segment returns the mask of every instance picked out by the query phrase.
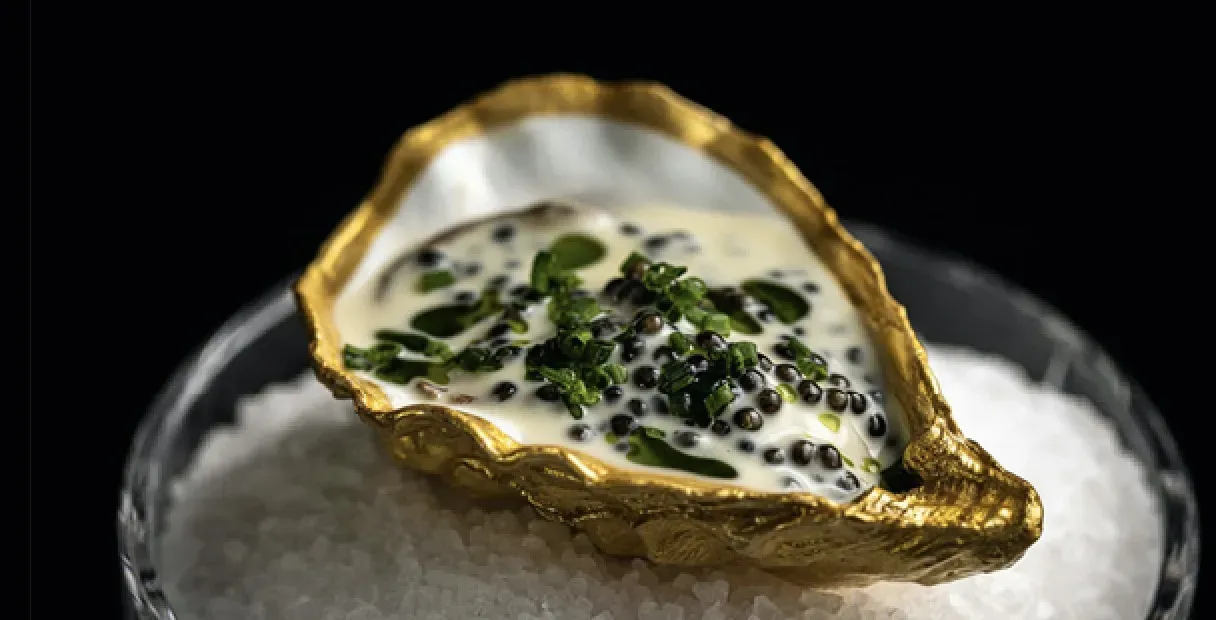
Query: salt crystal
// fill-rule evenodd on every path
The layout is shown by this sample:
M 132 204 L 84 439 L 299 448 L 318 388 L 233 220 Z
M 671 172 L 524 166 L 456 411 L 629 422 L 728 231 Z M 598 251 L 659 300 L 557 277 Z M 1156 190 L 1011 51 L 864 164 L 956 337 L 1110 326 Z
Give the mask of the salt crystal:
M 1030 618 L 1045 620 L 1077 618 L 1143 619 L 1156 581 L 1157 563 L 1143 560 L 1162 556 L 1161 523 L 1141 465 L 1121 449 L 1115 429 L 1086 402 L 1031 382 L 1010 362 L 955 349 L 930 348 L 930 360 L 961 427 L 1004 465 L 1037 486 L 1045 508 L 1043 536 L 1015 566 L 1005 570 L 932 587 L 887 582 L 860 589 L 817 590 L 797 587 L 750 568 L 679 569 L 599 555 L 585 535 L 539 518 L 526 505 L 480 505 L 393 464 L 345 402 L 337 401 L 309 375 L 240 401 L 236 428 L 218 429 L 203 439 L 190 469 L 173 485 L 175 497 L 161 544 L 162 582 L 179 619 L 332 618 L 339 620 L 480 618 L 606 620 L 724 620 L 728 618 L 881 619 Z

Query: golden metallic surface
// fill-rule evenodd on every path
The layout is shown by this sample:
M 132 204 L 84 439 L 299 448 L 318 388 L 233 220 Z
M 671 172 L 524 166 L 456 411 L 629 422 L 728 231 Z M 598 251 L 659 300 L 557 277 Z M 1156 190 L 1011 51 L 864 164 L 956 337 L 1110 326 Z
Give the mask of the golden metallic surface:
M 555 75 L 513 81 L 405 134 L 390 157 L 378 185 L 360 207 L 339 226 L 295 286 L 297 301 L 312 331 L 311 351 L 318 377 L 340 398 L 353 398 L 359 414 L 382 434 L 396 459 L 480 495 L 518 494 L 545 516 L 583 530 L 605 553 L 644 557 L 659 563 L 698 567 L 729 563 L 759 566 L 797 583 L 820 585 L 862 585 L 880 580 L 901 580 L 932 584 L 1008 567 L 1041 535 L 1043 510 L 1034 487 L 1003 468 L 977 444 L 966 439 L 953 419 L 902 306 L 888 294 L 880 266 L 866 249 L 843 228 L 818 191 L 770 141 L 733 127 L 728 121 L 654 83 L 601 83 L 583 76 Z M 570 449 L 518 444 L 484 419 L 447 407 L 421 404 L 394 411 L 380 388 L 343 369 L 339 336 L 332 315 L 335 299 L 412 182 L 432 158 L 455 141 L 536 115 L 590 114 L 648 128 L 703 151 L 739 172 L 784 213 L 839 279 L 882 351 L 889 394 L 898 399 L 907 413 L 912 439 L 904 455 L 905 465 L 923 477 L 924 485 L 904 494 L 874 488 L 850 504 L 838 504 L 805 492 L 768 493 L 694 477 L 622 471 Z

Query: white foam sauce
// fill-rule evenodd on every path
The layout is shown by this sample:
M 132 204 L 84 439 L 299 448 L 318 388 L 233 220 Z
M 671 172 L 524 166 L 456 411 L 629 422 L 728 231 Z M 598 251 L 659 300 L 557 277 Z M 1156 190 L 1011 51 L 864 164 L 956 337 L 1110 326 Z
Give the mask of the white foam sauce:
M 729 341 L 749 340 L 774 362 L 774 370 L 763 373 L 770 388 L 779 384 L 775 368 L 786 361 L 773 352 L 786 335 L 794 335 L 828 360 L 830 372 L 847 378 L 851 390 L 867 395 L 862 413 L 832 411 L 825 396 L 812 405 L 802 400 L 784 403 L 778 412 L 764 415 L 760 430 L 746 431 L 732 422 L 727 435 L 689 426 L 677 417 L 657 412 L 652 399 L 662 396 L 654 389 L 641 389 L 632 382 L 633 371 L 641 365 L 662 366 L 652 357 L 656 348 L 667 343 L 671 328 L 667 325 L 656 335 L 640 336 L 646 349 L 631 362 L 623 362 L 619 344 L 612 357 L 631 371 L 621 399 L 586 407 L 583 419 L 575 420 L 561 402 L 548 402 L 535 396 L 541 382 L 526 380 L 523 353 L 508 361 L 502 370 L 483 374 L 452 370 L 447 392 L 435 400 L 414 385 L 402 386 L 359 373 L 382 388 L 395 408 L 423 402 L 441 402 L 488 420 L 521 444 L 567 446 L 621 468 L 656 471 L 656 467 L 634 463 L 626 458 L 627 442 L 607 442 L 611 416 L 629 411 L 627 402 L 638 397 L 649 409 L 636 423 L 662 430 L 670 443 L 686 454 L 728 462 L 739 474 L 729 483 L 767 491 L 806 490 L 837 501 L 849 501 L 878 482 L 877 472 L 897 462 L 907 441 L 906 423 L 894 400 L 881 398 L 882 380 L 876 349 L 840 285 L 787 222 L 775 216 L 698 211 L 662 205 L 642 205 L 612 214 L 586 209 L 542 218 L 514 215 L 478 224 L 431 246 L 444 256 L 437 268 L 450 270 L 458 279 L 453 285 L 426 293 L 414 292 L 420 274 L 432 270 L 410 259 L 397 269 L 377 299 L 377 279 L 340 297 L 335 308 L 336 325 L 345 342 L 358 347 L 372 346 L 378 328 L 412 332 L 409 320 L 421 311 L 478 296 L 496 277 L 506 276 L 504 300 L 517 299 L 508 293 L 528 284 L 533 257 L 562 234 L 580 232 L 598 239 L 608 250 L 601 261 L 578 271 L 585 289 L 598 296 L 632 250 L 656 260 L 689 267 L 687 275 L 702 278 L 710 287 L 735 286 L 752 277 L 772 281 L 799 292 L 811 306 L 809 314 L 789 326 L 771 317 L 760 335 L 731 334 Z M 829 470 L 819 457 L 805 465 L 797 463 L 790 446 L 800 440 L 835 446 L 845 458 L 843 467 Z M 504 338 L 538 344 L 557 334 L 541 303 L 529 305 L 527 334 L 507 333 Z M 444 342 L 455 352 L 482 340 L 497 322 L 493 317 Z M 730 422 L 738 408 L 756 406 L 757 391 L 740 393 L 718 418 Z M 505 380 L 514 383 L 519 391 L 503 402 L 494 395 L 494 387 Z M 616 307 L 601 300 L 625 322 L 638 310 L 626 303 Z M 592 435 L 581 441 L 570 438 L 572 426 L 588 424 Z M 876 437 L 870 431 L 873 415 L 885 418 L 887 430 Z M 770 448 L 779 450 L 785 462 L 772 465 L 764 455 Z M 494 232 L 507 225 L 515 231 L 509 240 L 495 240 Z M 691 338 L 698 330 L 682 319 L 677 327 Z M 668 239 L 661 249 L 645 243 L 658 235 Z M 682 433 L 696 433 L 696 442 L 674 441 Z M 472 402 L 452 403 L 456 395 L 472 396 Z M 640 229 L 635 235 L 622 232 L 625 223 Z M 696 476 L 679 470 L 663 469 L 665 474 Z M 743 439 L 755 446 L 749 451 L 740 446 Z M 826 380 L 819 383 L 825 391 L 833 386 Z M 401 357 L 419 357 L 407 351 Z

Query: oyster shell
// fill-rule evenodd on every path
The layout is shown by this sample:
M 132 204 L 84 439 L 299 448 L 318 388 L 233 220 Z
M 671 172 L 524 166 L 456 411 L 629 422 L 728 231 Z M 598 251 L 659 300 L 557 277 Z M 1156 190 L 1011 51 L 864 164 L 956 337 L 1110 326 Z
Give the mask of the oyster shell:
M 396 147 L 375 190 L 337 229 L 296 284 L 297 300 L 313 332 L 311 351 L 319 378 L 340 398 L 353 398 L 359 414 L 381 434 L 398 460 L 481 495 L 518 494 L 545 516 L 584 530 L 605 553 L 645 557 L 659 563 L 692 566 L 732 563 L 758 566 L 795 582 L 819 585 L 860 585 L 879 580 L 904 580 L 933 584 L 1012 565 L 1041 534 L 1042 508 L 1034 488 L 1002 467 L 977 444 L 966 439 L 953 420 L 902 307 L 887 292 L 878 263 L 839 224 L 820 194 L 769 141 L 749 134 L 655 83 L 603 84 L 582 76 L 558 75 L 512 82 L 407 133 Z M 903 456 L 905 464 L 923 483 L 904 494 L 873 488 L 852 503 L 838 504 L 806 492 L 762 492 L 698 478 L 620 470 L 570 449 L 519 444 L 487 421 L 454 408 L 425 403 L 394 410 L 381 388 L 343 369 L 341 340 L 333 317 L 336 300 L 374 278 L 401 248 L 465 222 L 545 199 L 567 199 L 610 209 L 648 199 L 718 210 L 776 211 L 786 216 L 840 281 L 881 351 L 888 392 L 905 410 L 911 438 Z

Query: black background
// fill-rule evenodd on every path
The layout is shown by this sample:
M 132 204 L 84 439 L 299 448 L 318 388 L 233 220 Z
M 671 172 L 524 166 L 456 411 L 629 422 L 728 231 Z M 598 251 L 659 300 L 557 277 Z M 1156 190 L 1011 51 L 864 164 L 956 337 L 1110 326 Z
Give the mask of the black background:
M 402 132 L 513 76 L 560 71 L 584 72 L 603 79 L 655 79 L 778 144 L 844 217 L 879 223 L 928 247 L 972 258 L 1048 300 L 1095 337 L 1128 373 L 1139 379 L 1173 425 L 1203 497 L 1208 484 L 1203 443 L 1211 437 L 1194 426 L 1210 414 L 1210 400 L 1199 401 L 1209 349 L 1204 344 L 1210 307 L 1189 286 L 1204 281 L 1208 196 L 1188 188 L 1210 173 L 1199 166 L 1210 149 L 1197 131 L 1198 89 L 1177 67 L 1123 46 L 1053 51 L 1022 46 L 998 54 L 958 48 L 931 60 L 913 59 L 903 50 L 877 51 L 857 45 L 816 53 L 736 55 L 713 60 L 692 51 L 572 58 L 572 41 L 529 62 L 508 45 L 488 46 L 457 60 L 411 40 L 368 51 L 362 30 L 334 36 L 324 25 L 193 23 L 181 18 L 173 28 L 121 28 L 96 47 L 74 58 L 71 76 L 47 80 L 71 85 L 63 125 L 47 131 L 46 197 L 34 212 L 44 236 L 70 204 L 74 223 L 56 241 L 54 259 L 41 238 L 39 255 L 49 269 L 63 260 L 95 306 L 73 315 L 100 336 L 142 343 L 90 371 L 87 378 L 123 397 L 92 416 L 86 437 L 76 437 L 89 460 L 50 458 L 44 448 L 37 461 L 89 479 L 79 489 L 97 509 L 80 515 L 73 543 L 80 570 L 112 571 L 113 578 L 96 580 L 95 618 L 119 599 L 112 514 L 127 444 L 144 408 L 177 365 L 235 310 L 311 260 L 325 236 L 375 183 L 383 157 Z M 36 416 L 37 439 L 51 433 Z

